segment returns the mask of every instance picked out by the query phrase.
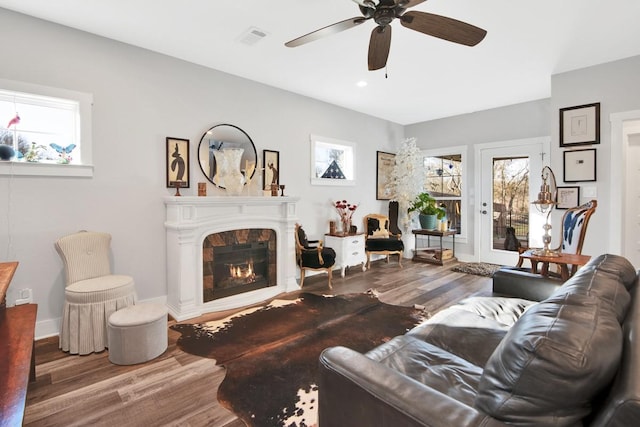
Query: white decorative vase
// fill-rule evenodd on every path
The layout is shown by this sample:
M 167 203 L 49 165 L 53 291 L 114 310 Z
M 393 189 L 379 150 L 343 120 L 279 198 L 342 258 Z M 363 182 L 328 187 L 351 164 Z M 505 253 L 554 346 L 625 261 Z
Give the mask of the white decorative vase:
M 218 186 L 225 188 L 227 193 L 233 196 L 237 196 L 241 194 L 243 190 L 245 179 L 240 169 L 241 161 L 244 149 L 236 148 L 227 148 L 214 152 L 216 163 L 217 172 L 214 181 Z

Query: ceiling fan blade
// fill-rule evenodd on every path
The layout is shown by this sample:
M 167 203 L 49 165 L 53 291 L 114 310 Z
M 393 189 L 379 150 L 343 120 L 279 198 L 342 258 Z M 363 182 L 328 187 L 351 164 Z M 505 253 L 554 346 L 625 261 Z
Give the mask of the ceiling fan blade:
M 487 33 L 485 30 L 467 23 L 450 18 L 434 14 L 416 11 L 410 11 L 400 17 L 402 25 L 413 30 L 429 35 L 453 42 L 469 46 L 474 46 L 484 39 Z
M 369 47 L 368 62 L 368 69 L 371 71 L 380 69 L 386 66 L 387 61 L 390 49 L 391 39 L 391 26 L 387 25 L 385 26 L 378 26 L 372 30 Z
M 365 22 L 368 18 L 360 17 L 356 17 L 338 22 L 302 36 L 285 43 L 285 46 L 290 47 L 294 47 L 314 41 L 329 35 L 333 34 L 352 28 Z

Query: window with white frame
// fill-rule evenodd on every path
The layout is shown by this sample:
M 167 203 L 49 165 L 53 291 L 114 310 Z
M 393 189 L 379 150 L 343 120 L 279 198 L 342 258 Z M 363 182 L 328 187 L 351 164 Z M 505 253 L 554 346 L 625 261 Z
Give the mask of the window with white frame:
M 424 190 L 437 200 L 437 204 L 446 210 L 446 216 L 449 223 L 449 228 L 457 230 L 457 234 L 462 234 L 466 235 L 464 210 L 465 202 L 463 189 L 464 177 L 464 165 L 463 161 L 466 151 L 465 147 L 454 148 L 443 150 L 429 150 L 423 152 L 424 156 L 425 179 Z
M 355 157 L 356 143 L 345 141 L 314 135 L 310 135 L 311 147 L 311 183 L 314 185 L 355 185 Z
M 5 148 L 2 153 L 13 153 L 9 163 L 3 162 L 0 168 L 0 174 L 60 176 L 92 176 L 91 155 L 91 95 L 77 92 L 10 81 L 0 80 L 0 144 L 10 147 L 12 151 Z

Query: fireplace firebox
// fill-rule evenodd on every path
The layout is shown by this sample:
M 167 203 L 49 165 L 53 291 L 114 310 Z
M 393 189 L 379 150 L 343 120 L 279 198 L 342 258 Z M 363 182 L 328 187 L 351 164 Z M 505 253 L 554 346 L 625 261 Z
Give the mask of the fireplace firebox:
M 206 237 L 203 243 L 203 302 L 206 302 L 276 285 L 277 269 L 276 233 L 270 229 L 244 229 L 227 231 L 213 234 Z

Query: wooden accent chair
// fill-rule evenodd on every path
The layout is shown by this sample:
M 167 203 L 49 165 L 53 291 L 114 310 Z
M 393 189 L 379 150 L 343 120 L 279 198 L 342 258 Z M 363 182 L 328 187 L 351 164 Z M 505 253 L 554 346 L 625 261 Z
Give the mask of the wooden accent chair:
M 310 270 L 317 271 L 317 270 L 326 271 L 328 275 L 328 287 L 332 290 L 332 269 L 335 263 L 336 257 L 336 253 L 332 248 L 323 246 L 323 240 L 308 240 L 306 233 L 300 224 L 295 224 L 295 231 L 296 255 L 296 262 L 300 270 L 300 287 L 303 287 L 306 270 Z
M 110 249 L 111 235 L 103 232 L 80 231 L 60 238 L 55 244 L 55 248 L 63 260 L 66 277 L 65 299 L 59 345 L 63 351 L 81 355 L 102 351 L 108 347 L 107 327 L 109 317 L 114 311 L 135 304 L 135 290 L 133 277 L 122 275 L 112 275 L 110 265 Z
M 567 210 L 563 216 L 561 230 L 561 241 L 559 246 L 552 250 L 567 254 L 575 254 L 580 255 L 581 253 L 590 217 L 594 214 L 597 207 L 597 200 L 592 200 L 584 204 Z M 519 257 L 518 263 L 515 267 L 522 267 L 524 258 Z M 578 266 L 571 266 L 570 276 L 574 275 Z
M 370 268 L 370 260 L 371 254 L 378 254 L 385 255 L 387 263 L 389 262 L 389 255 L 394 254 L 398 254 L 398 265 L 402 268 L 401 262 L 404 250 L 404 245 L 400 234 L 394 234 L 389 229 L 390 220 L 388 216 L 380 214 L 368 214 L 363 217 L 365 232 L 365 251 L 367 258 L 367 269 Z

